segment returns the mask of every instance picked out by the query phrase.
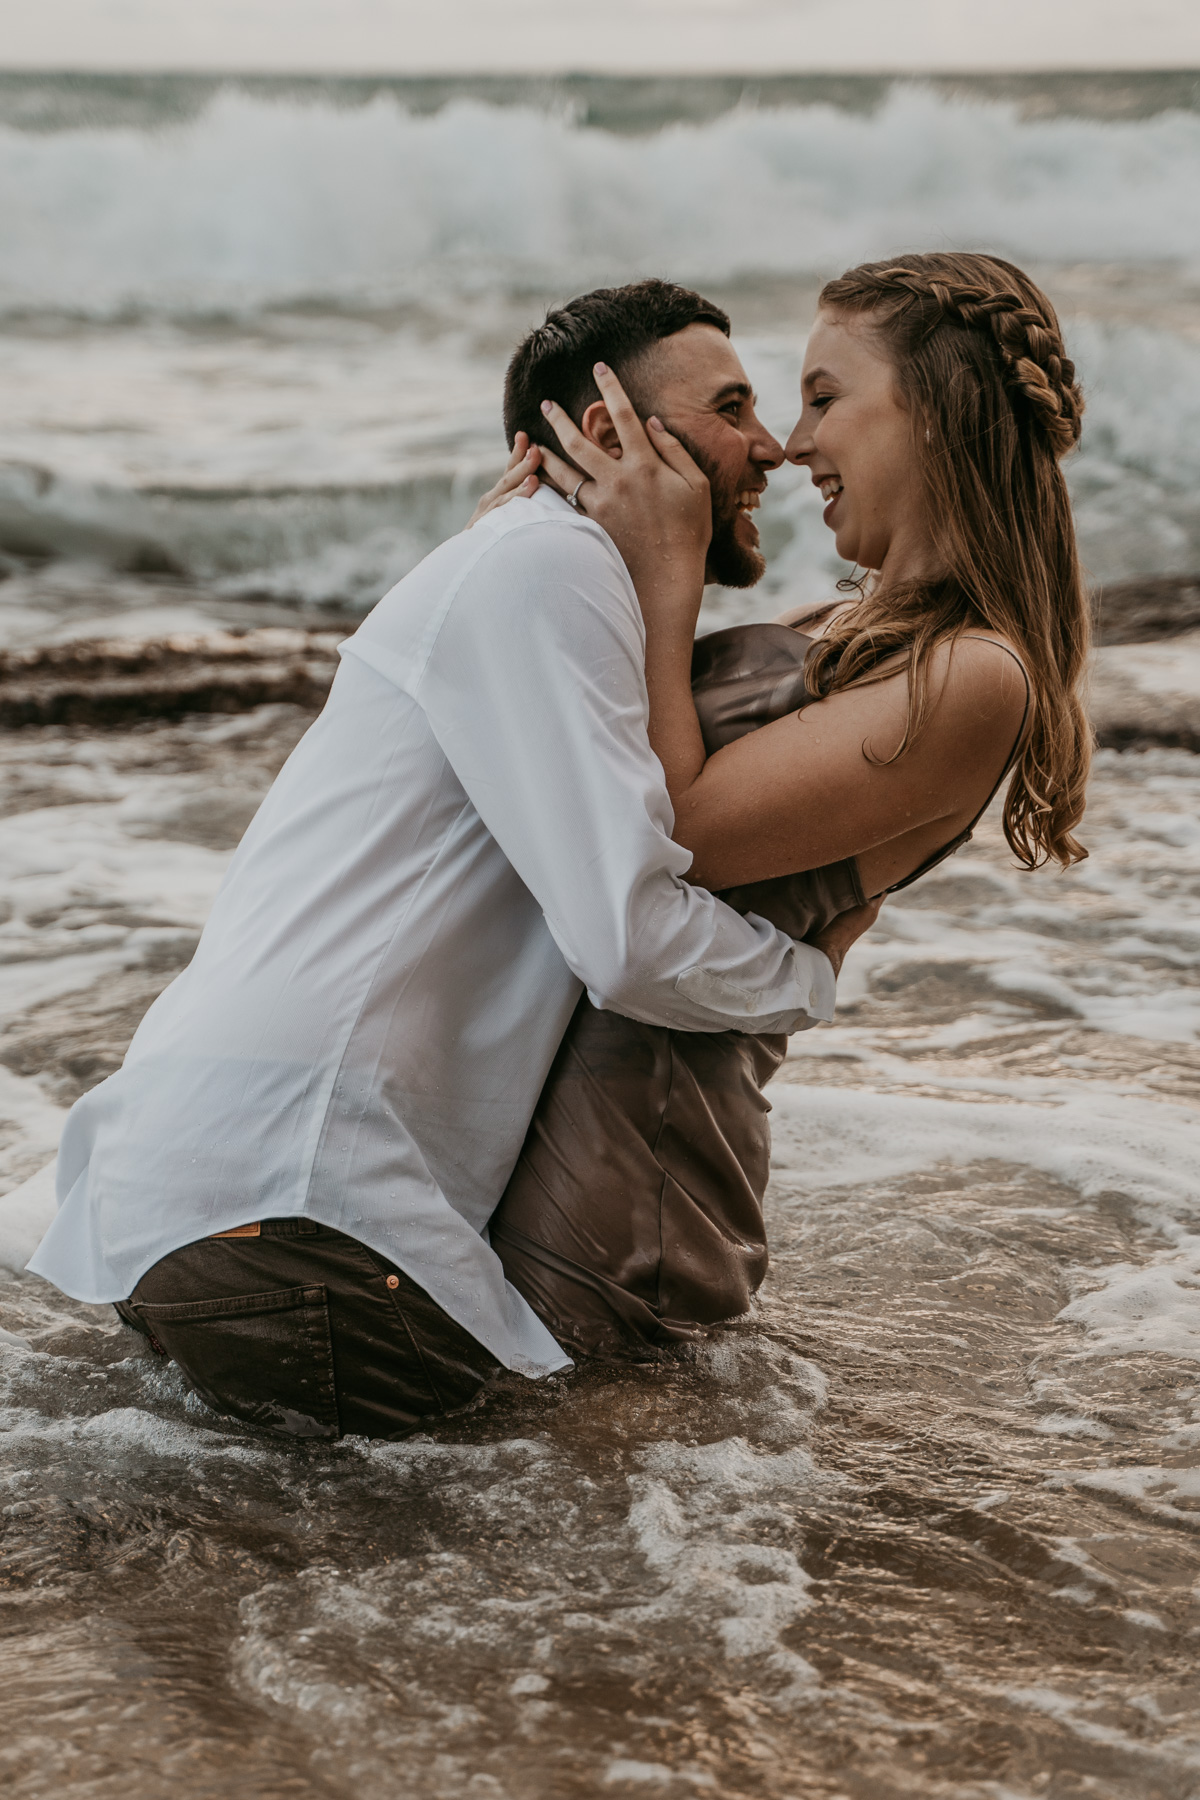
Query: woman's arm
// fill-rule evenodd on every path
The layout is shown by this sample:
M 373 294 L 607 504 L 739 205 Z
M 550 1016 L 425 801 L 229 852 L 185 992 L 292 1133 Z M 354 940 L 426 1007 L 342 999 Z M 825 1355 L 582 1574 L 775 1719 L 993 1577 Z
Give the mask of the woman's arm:
M 556 403 L 547 400 L 542 409 L 575 466 L 589 477 L 579 497 L 583 511 L 603 525 L 619 548 L 637 592 L 646 631 L 646 677 L 650 703 L 648 736 L 663 768 L 670 797 L 685 793 L 704 767 L 705 751 L 691 691 L 691 656 L 704 582 L 711 518 L 707 479 L 681 444 L 653 415 L 644 428 L 615 374 L 599 363 L 593 372 L 620 446 L 615 455 L 595 446 Z M 567 492 L 574 484 L 575 470 L 547 451 L 542 452 L 543 471 Z
M 1019 667 L 999 645 L 973 637 L 938 647 L 928 671 L 933 704 L 923 734 L 895 762 L 886 762 L 903 738 L 909 709 L 906 672 L 838 693 L 743 737 L 710 757 L 687 787 L 672 796 L 676 811 L 675 839 L 694 852 L 690 878 L 715 890 L 782 875 L 857 856 L 865 893 L 875 894 L 907 875 L 973 820 L 1002 774 L 1023 718 L 1026 686 Z
M 539 484 L 538 470 L 541 464 L 542 451 L 540 446 L 531 443 L 527 434 L 520 430 L 515 436 L 513 447 L 503 473 L 496 483 L 479 500 L 465 529 L 469 530 L 490 511 L 514 498 L 533 496 Z
M 691 658 L 699 599 L 693 565 L 663 552 L 672 530 L 657 509 L 680 505 L 669 485 L 651 508 L 637 507 L 632 486 L 617 500 L 611 468 L 598 464 L 583 493 L 588 509 L 619 543 L 638 592 L 646 625 L 651 741 L 665 772 L 676 815 L 675 839 L 694 853 L 689 879 L 716 891 L 857 856 L 865 890 L 874 894 L 909 873 L 973 819 L 1002 773 L 1023 717 L 1026 689 L 1020 670 L 1005 650 L 974 637 L 939 648 L 928 672 L 934 702 L 923 734 L 894 762 L 886 762 L 903 738 L 909 708 L 906 672 L 835 694 L 706 757 L 691 690 Z M 641 486 L 643 499 L 654 466 L 693 466 L 682 447 L 653 420 L 645 431 L 612 373 L 598 369 L 596 378 L 622 445 L 621 469 Z M 584 469 L 599 455 L 558 407 L 547 414 L 567 452 Z M 558 475 L 547 452 L 546 472 Z

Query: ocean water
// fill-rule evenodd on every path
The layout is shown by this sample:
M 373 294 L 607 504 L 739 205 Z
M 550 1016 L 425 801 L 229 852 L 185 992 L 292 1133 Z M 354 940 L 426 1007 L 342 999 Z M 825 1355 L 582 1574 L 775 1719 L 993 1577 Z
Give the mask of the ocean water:
M 25 731 L 0 744 L 0 981 L 6 1025 L 0 1041 L 0 1245 L 0 1769 L 13 1800 L 157 1800 L 160 1795 L 460 1800 L 714 1794 L 734 1800 L 1194 1800 L 1200 1779 L 1194 1652 L 1200 1625 L 1200 932 L 1200 759 L 1178 751 L 1101 755 L 1087 828 L 1093 858 L 1068 877 L 1016 874 L 992 819 L 962 856 L 896 901 L 845 969 L 837 1024 L 796 1039 L 773 1092 L 772 1269 L 754 1317 L 660 1369 L 597 1369 L 535 1385 L 511 1376 L 476 1410 L 402 1445 L 287 1446 L 215 1416 L 108 1309 L 78 1306 L 20 1269 L 53 1203 L 41 1167 L 72 1098 L 114 1066 L 143 1007 L 188 955 L 243 821 L 306 718 L 282 707 L 127 732 Z
M 0 1770 L 14 1800 L 276 1799 L 569 1800 L 659 1795 L 782 1800 L 1197 1800 L 1200 1759 L 1194 1668 L 1200 1621 L 1200 759 L 1177 750 L 1100 755 L 1084 834 L 1092 857 L 1069 875 L 1015 871 L 992 817 L 961 856 L 894 901 L 846 966 L 835 1027 L 797 1037 L 773 1090 L 772 1270 L 754 1315 L 674 1364 L 499 1384 L 477 1409 L 403 1445 L 286 1446 L 210 1413 L 107 1309 L 77 1305 L 21 1271 L 53 1204 L 45 1171 L 71 1100 L 115 1067 L 145 1006 L 189 957 L 232 849 L 307 715 L 283 706 L 118 731 L 27 729 L 0 741 Z M 497 393 L 508 349 L 545 304 L 595 281 L 663 271 L 726 300 L 771 424 L 789 429 L 816 287 L 849 260 L 915 244 L 983 244 L 1031 264 L 1061 301 L 1090 395 L 1086 440 L 1071 475 L 1088 562 L 1098 579 L 1200 568 L 1200 118 L 1187 80 L 779 84 L 754 96 L 736 84 L 187 82 L 0 80 L 1 641 L 302 617 L 347 624 L 466 514 L 501 459 Z M 709 596 L 714 622 L 825 592 L 839 572 L 806 488 L 781 475 L 764 514 L 765 593 Z
M 498 399 L 506 355 L 547 304 L 593 285 L 658 272 L 701 287 L 728 305 L 768 421 L 782 439 L 795 419 L 802 348 L 820 281 L 854 261 L 907 247 L 986 246 L 1031 266 L 1059 301 L 1090 397 L 1089 433 L 1071 470 L 1086 557 L 1095 579 L 1192 569 L 1200 552 L 1200 208 L 1200 109 L 1195 81 L 1181 77 L 928 85 L 866 81 L 743 83 L 538 82 L 491 84 L 8 78 L 0 86 L 0 376 L 7 401 L 0 422 L 0 628 L 9 642 L 87 626 L 115 611 L 172 609 L 239 618 L 255 606 L 360 613 L 446 533 L 459 527 L 503 458 Z M 810 487 L 789 471 L 777 476 L 763 514 L 771 594 L 820 595 L 838 574 Z

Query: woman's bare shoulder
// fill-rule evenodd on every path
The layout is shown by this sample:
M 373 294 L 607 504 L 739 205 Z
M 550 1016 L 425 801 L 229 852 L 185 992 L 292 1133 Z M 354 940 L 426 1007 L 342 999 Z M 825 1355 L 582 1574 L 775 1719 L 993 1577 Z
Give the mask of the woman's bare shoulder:
M 964 731 L 990 735 L 996 731 L 1018 732 L 1027 712 L 1030 690 L 1024 663 L 1014 646 L 1003 635 L 981 628 L 974 628 L 936 647 L 930 658 L 931 686 L 940 703 L 933 708 L 931 726 L 942 713 L 942 729 L 957 736 Z
M 975 685 L 1001 690 L 1012 689 L 1023 698 L 1029 687 L 1025 661 L 1011 641 L 1001 633 L 982 627 L 974 627 L 944 644 L 948 667 L 958 670 L 960 676 Z

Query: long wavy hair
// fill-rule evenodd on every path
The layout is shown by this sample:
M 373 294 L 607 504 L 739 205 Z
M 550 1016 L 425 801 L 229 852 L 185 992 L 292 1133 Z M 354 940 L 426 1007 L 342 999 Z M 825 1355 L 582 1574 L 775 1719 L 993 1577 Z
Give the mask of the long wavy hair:
M 1052 304 L 1020 269 L 996 257 L 966 253 L 930 253 L 862 265 L 823 287 L 819 305 L 836 316 L 861 318 L 893 360 L 900 399 L 911 416 L 913 453 L 921 470 L 929 527 L 944 575 L 930 581 L 858 583 L 859 601 L 833 620 L 809 662 L 812 691 L 828 693 L 881 678 L 879 660 L 901 653 L 909 674 L 909 712 L 898 757 L 921 733 L 931 709 L 929 666 L 935 648 L 972 626 L 990 628 L 1010 641 L 1026 664 L 1032 692 L 1031 720 L 1014 765 L 1004 809 L 1004 833 L 1018 860 L 1030 869 L 1051 858 L 1066 867 L 1088 854 L 1072 834 L 1083 813 L 1093 737 L 1079 695 L 1089 647 L 1090 620 L 1061 460 L 1079 441 L 1083 400 Z

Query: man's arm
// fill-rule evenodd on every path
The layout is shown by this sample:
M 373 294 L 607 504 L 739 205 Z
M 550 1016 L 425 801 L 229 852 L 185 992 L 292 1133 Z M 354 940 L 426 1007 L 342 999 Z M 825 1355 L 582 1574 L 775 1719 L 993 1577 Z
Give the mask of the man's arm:
M 600 528 L 546 518 L 509 529 L 467 570 L 412 688 L 452 766 L 483 821 L 537 901 L 568 964 L 584 983 L 594 1003 L 647 1022 L 686 1029 L 796 1030 L 833 1015 L 834 975 L 827 956 L 759 921 L 753 923 L 682 879 L 692 858 L 671 840 L 672 814 L 660 766 L 649 747 L 641 617 L 625 568 Z

